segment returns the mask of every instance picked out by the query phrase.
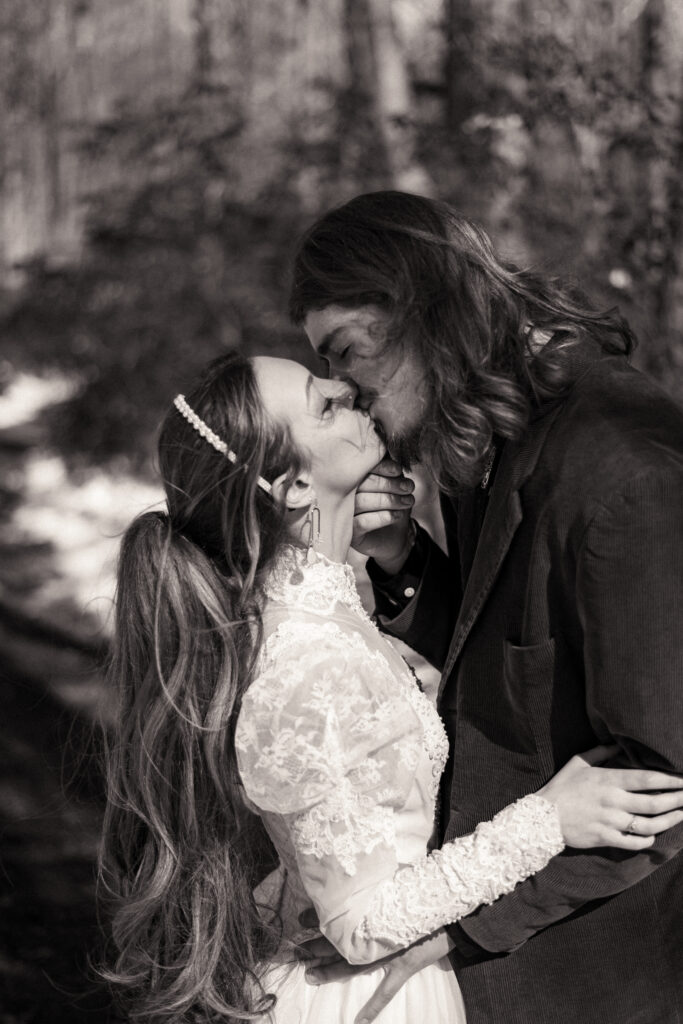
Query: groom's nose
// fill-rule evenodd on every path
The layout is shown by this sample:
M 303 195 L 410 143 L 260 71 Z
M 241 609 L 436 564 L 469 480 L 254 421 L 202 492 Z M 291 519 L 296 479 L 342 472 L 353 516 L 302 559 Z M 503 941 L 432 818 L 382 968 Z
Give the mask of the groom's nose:
M 356 407 L 368 412 L 373 402 L 374 395 L 366 393 L 357 388 Z

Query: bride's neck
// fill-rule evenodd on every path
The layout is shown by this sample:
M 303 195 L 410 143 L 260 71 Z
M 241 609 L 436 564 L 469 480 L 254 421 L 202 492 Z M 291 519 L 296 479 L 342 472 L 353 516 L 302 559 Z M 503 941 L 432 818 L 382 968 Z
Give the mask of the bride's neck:
M 355 494 L 353 493 L 335 502 L 329 502 L 325 507 L 321 503 L 320 510 L 320 535 L 316 547 L 318 552 L 333 561 L 343 563 L 347 561 L 352 537 Z
M 315 551 L 334 562 L 346 563 L 352 539 L 355 494 L 351 493 L 342 498 L 328 498 L 319 501 L 320 517 L 320 533 L 315 542 Z M 308 527 L 304 526 L 305 516 L 294 526 L 293 534 L 299 541 L 308 542 Z

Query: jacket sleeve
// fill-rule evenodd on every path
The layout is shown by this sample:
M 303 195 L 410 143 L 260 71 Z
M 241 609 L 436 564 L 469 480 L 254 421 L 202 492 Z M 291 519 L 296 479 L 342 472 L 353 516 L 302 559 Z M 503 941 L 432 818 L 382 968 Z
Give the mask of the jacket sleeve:
M 583 648 L 587 709 L 596 734 L 619 745 L 620 753 L 611 763 L 611 767 L 639 767 L 683 775 L 683 730 L 681 726 L 681 696 L 683 680 L 683 467 L 669 465 L 639 474 L 596 513 L 586 531 L 579 554 L 576 581 L 578 607 L 584 635 Z M 651 848 L 635 852 L 608 848 L 591 851 L 568 851 L 552 860 L 546 869 L 516 888 L 512 894 L 466 918 L 452 933 L 457 946 L 462 933 L 480 949 L 497 954 L 517 948 L 538 931 L 570 915 L 590 901 L 608 898 L 639 882 L 683 849 L 683 824 L 659 835 Z
M 403 641 L 441 672 L 444 666 L 462 598 L 460 571 L 456 558 L 447 556 L 423 528 L 418 526 L 416 542 L 407 567 L 394 577 L 386 577 L 370 560 L 367 566 L 375 597 L 377 621 L 383 631 Z

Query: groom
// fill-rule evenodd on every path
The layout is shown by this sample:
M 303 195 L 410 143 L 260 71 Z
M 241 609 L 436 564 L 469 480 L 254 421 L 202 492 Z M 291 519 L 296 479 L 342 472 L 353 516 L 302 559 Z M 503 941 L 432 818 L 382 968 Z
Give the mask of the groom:
M 443 204 L 409 194 L 378 193 L 359 197 L 322 218 L 304 237 L 295 264 L 290 310 L 334 375 L 354 381 L 361 400 L 386 436 L 390 455 L 358 493 L 355 546 L 368 556 L 381 628 L 405 641 L 443 671 L 438 704 L 451 740 L 451 759 L 442 784 L 441 841 L 467 834 L 506 804 L 541 787 L 571 756 L 602 742 L 618 745 L 612 764 L 683 772 L 683 414 L 665 394 L 626 362 L 635 340 L 621 317 L 592 310 L 577 293 L 498 260 L 485 233 Z M 639 815 L 615 812 L 614 831 L 633 835 L 633 849 L 568 850 L 512 892 L 450 927 L 453 958 L 472 1024 L 681 1024 L 683 1010 L 683 825 L 661 834 L 651 848 L 641 849 L 649 824 L 646 794 Z M 410 517 L 412 484 L 400 472 L 414 460 L 425 462 L 440 484 L 448 557 Z M 394 958 L 364 1017 L 371 1019 L 411 974 L 435 956 L 428 941 Z

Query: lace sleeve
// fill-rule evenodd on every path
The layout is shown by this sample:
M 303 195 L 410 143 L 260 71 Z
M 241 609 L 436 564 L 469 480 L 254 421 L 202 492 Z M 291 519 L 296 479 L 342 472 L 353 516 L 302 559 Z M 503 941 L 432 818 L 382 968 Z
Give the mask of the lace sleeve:
M 387 943 L 394 949 L 408 946 L 425 935 L 470 913 L 480 905 L 493 903 L 498 897 L 513 890 L 517 884 L 543 868 L 551 858 L 562 851 L 564 844 L 556 811 L 553 805 L 537 795 L 530 795 L 505 808 L 490 821 L 479 824 L 473 833 L 449 843 L 413 864 L 401 869 L 375 889 L 368 909 L 357 926 L 355 939 L 361 943 Z
M 336 836 L 342 832 L 344 820 L 349 831 L 362 826 L 362 816 L 380 805 L 390 810 L 402 805 L 412 783 L 422 736 L 420 723 L 381 652 L 372 652 L 358 633 L 342 630 L 337 624 L 287 621 L 269 640 L 261 673 L 247 691 L 238 720 L 235 739 L 239 771 L 248 797 L 260 809 L 282 815 L 300 815 L 310 811 L 309 817 L 292 819 L 292 827 L 306 849 L 315 847 L 312 837 L 317 828 L 329 831 L 319 806 L 323 800 Z M 347 857 L 347 865 L 352 874 L 352 861 Z

